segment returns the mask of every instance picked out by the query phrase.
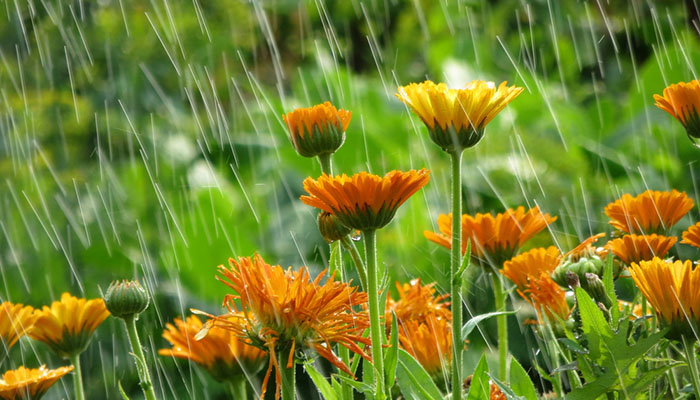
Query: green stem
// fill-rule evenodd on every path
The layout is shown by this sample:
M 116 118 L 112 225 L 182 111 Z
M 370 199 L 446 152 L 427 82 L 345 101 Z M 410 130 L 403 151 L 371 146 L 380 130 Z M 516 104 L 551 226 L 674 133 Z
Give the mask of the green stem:
M 671 378 L 669 381 L 672 394 L 672 398 L 679 398 L 679 379 L 678 374 L 675 368 L 671 368 Z M 675 356 L 670 346 L 667 350 L 667 355 L 669 359 L 674 359 Z
M 70 361 L 74 368 L 73 379 L 75 395 L 76 400 L 85 400 L 85 395 L 80 363 L 79 356 L 80 358 L 80 353 L 70 356 Z
M 461 162 L 463 150 L 460 149 L 450 154 L 452 170 L 451 174 L 452 216 L 452 228 L 450 274 L 450 290 L 452 321 L 452 341 L 453 345 L 452 366 L 452 399 L 461 400 L 462 396 L 462 364 L 463 342 L 461 333 L 462 325 L 462 307 L 461 286 L 462 278 L 455 276 L 461 265 L 462 255 L 462 231 L 461 222 L 462 210 L 461 197 L 462 193 L 461 176 Z
M 292 358 L 292 368 L 287 368 L 289 361 L 290 353 L 289 349 L 284 349 L 279 351 L 279 366 L 281 374 L 282 384 L 282 400 L 295 400 L 296 388 L 296 366 Z M 293 359 L 293 354 L 290 355 Z
M 328 175 L 332 175 L 331 156 L 331 154 L 320 154 L 322 155 L 318 155 L 318 159 L 321 166 L 322 173 L 324 173 Z
M 247 400 L 247 382 L 245 376 L 239 376 L 234 379 L 228 381 L 229 390 L 231 393 L 232 399 L 237 400 Z
M 507 317 L 505 314 L 497 315 L 498 344 L 499 348 L 499 379 L 505 382 L 507 373 L 508 343 L 507 321 Z M 505 306 L 506 294 L 503 289 L 503 285 L 499 274 L 492 272 L 491 274 L 493 286 L 496 311 L 505 311 Z
M 336 264 L 338 276 L 341 282 L 347 282 L 345 272 L 341 247 L 341 243 L 337 241 L 331 244 L 331 254 L 333 254 L 333 249 L 337 249 L 338 262 Z M 341 400 L 353 400 L 353 387 L 346 381 L 341 381 Z M 350 360 L 351 358 L 349 349 L 342 345 L 338 344 L 338 352 L 341 359 L 346 365 L 350 365 Z M 349 379 L 353 379 L 353 375 L 342 372 L 341 373 Z
M 356 247 L 353 241 L 348 237 L 350 236 L 346 236 L 339 240 L 343 246 L 349 253 L 356 267 L 362 288 L 364 291 L 368 291 L 367 275 L 364 264 L 361 257 L 359 252 Z
M 155 400 L 156 398 L 153 385 L 151 381 L 150 374 L 144 353 L 142 349 L 135 321 L 136 321 L 136 316 L 131 315 L 123 318 L 126 328 L 131 346 L 133 354 L 136 360 L 137 371 L 138 371 L 141 387 L 147 400 Z
M 697 358 L 694 349 L 694 341 L 688 339 L 684 334 L 682 337 L 683 347 L 687 360 L 690 375 L 696 399 L 700 399 L 700 376 L 698 371 Z
M 383 311 L 379 304 L 378 281 L 376 246 L 376 230 L 363 231 L 365 245 L 366 261 L 368 272 L 368 295 L 370 326 L 371 345 L 372 357 L 374 368 L 374 375 L 376 395 L 375 400 L 382 400 L 386 398 L 384 381 L 383 354 L 383 335 L 384 327 L 381 323 L 380 316 L 380 311 Z

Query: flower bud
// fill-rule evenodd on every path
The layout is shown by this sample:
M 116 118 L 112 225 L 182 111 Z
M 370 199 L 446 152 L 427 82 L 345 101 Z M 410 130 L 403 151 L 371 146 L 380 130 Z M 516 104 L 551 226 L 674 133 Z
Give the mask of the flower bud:
M 104 296 L 106 307 L 113 316 L 121 318 L 136 317 L 148 307 L 149 303 L 149 296 L 147 292 L 137 281 L 124 280 L 122 281 L 115 281 L 111 283 Z
M 317 221 L 319 230 L 325 241 L 329 243 L 339 240 L 351 233 L 352 229 L 345 226 L 346 225 L 341 224 L 335 216 L 327 212 L 319 213 Z
M 291 140 L 297 153 L 305 157 L 312 157 L 334 153 L 345 142 L 345 132 L 350 122 L 352 113 L 342 109 L 338 110 L 329 101 L 312 107 L 297 109 L 284 115 L 283 118 L 289 129 Z

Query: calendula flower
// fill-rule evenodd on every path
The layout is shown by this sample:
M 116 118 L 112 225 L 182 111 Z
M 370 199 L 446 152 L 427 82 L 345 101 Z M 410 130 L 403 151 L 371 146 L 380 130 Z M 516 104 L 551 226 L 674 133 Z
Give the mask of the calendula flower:
M 580 284 L 587 289 L 587 273 L 592 273 L 603 277 L 605 262 L 608 252 L 606 248 L 592 245 L 605 235 L 605 233 L 598 233 L 587 238 L 574 248 L 563 256 L 560 263 L 551 274 L 554 281 L 565 288 L 571 285 L 567 280 L 567 273 L 570 272 L 576 275 Z M 619 271 L 613 270 L 614 277 Z
M 253 258 L 245 257 L 229 260 L 230 267 L 219 266 L 218 270 L 222 277 L 216 277 L 236 293 L 226 297 L 224 303 L 232 313 L 216 317 L 206 323 L 197 338 L 203 338 L 215 327 L 231 330 L 236 336 L 250 338 L 252 343 L 270 352 L 268 368 L 262 387 L 263 395 L 272 370 L 276 368 L 277 394 L 278 398 L 281 379 L 280 368 L 293 368 L 294 353 L 296 348 L 310 348 L 346 373 L 352 374 L 347 365 L 332 352 L 333 344 L 339 344 L 364 357 L 369 358 L 360 345 L 368 345 L 371 341 L 361 335 L 369 325 L 367 313 L 354 311 L 352 307 L 367 303 L 367 295 L 346 283 L 342 283 L 330 278 L 321 284 L 325 271 L 312 281 L 306 267 L 295 271 L 290 268 L 285 270 L 280 266 L 270 266 L 257 253 Z M 279 351 L 289 351 L 290 364 L 280 366 L 276 358 Z M 240 301 L 241 310 L 252 318 L 231 317 L 237 312 L 236 300 Z
M 73 366 L 63 367 L 51 370 L 42 365 L 39 369 L 29 369 L 22 366 L 14 370 L 10 370 L 5 372 L 0 380 L 0 398 L 7 400 L 33 399 L 34 400 L 40 399 L 55 382 L 62 377 L 73 370 Z
M 679 243 L 687 244 L 696 247 L 700 248 L 700 221 L 694 225 L 690 227 L 682 233 L 682 241 Z
M 52 303 L 50 307 L 45 306 L 40 310 L 36 310 L 37 319 L 33 327 L 28 334 L 31 338 L 45 343 L 58 355 L 64 358 L 68 358 L 73 355 L 81 353 L 88 345 L 93 332 L 109 315 L 103 299 L 79 299 L 67 293 L 63 293 L 60 300 Z
M 399 326 L 398 335 L 400 347 L 412 355 L 432 377 L 438 377 L 443 371 L 449 368 L 452 358 L 452 331 L 450 320 L 431 314 L 426 317 L 424 321 L 416 320 L 406 320 Z
M 408 283 L 401 284 L 397 282 L 396 287 L 399 294 L 399 300 L 394 300 L 388 293 L 386 304 L 386 319 L 387 328 L 391 327 L 391 318 L 392 312 L 396 315 L 398 322 L 413 320 L 424 322 L 428 316 L 434 316 L 444 319 L 451 319 L 450 302 L 443 301 L 450 296 L 437 294 L 433 283 L 423 286 L 420 279 L 415 279 Z
M 345 132 L 350 122 L 352 113 L 343 109 L 339 110 L 328 101 L 308 108 L 300 108 L 286 114 L 283 118 L 289 129 L 291 140 L 297 152 L 304 157 L 311 157 L 334 153 L 343 143 L 345 139 Z
M 522 92 L 523 88 L 508 85 L 504 81 L 497 87 L 493 82 L 475 81 L 468 83 L 464 89 L 449 89 L 445 83 L 436 84 L 431 81 L 426 81 L 422 83 L 412 83 L 406 86 L 399 87 L 396 96 L 412 110 L 427 126 L 432 140 L 446 151 L 451 152 L 458 151 L 476 145 L 484 135 L 484 128 L 503 108 Z
M 200 365 L 216 379 L 222 381 L 240 379 L 248 375 L 257 373 L 263 365 L 267 356 L 265 352 L 253 346 L 250 340 L 238 336 L 230 330 L 215 325 L 210 328 L 206 336 L 200 340 L 194 339 L 198 332 L 203 328 L 203 324 L 199 318 L 193 315 L 183 320 L 177 317 L 173 324 L 167 323 L 162 335 L 173 347 L 158 350 L 160 355 L 190 360 Z M 236 322 L 245 323 L 246 317 L 240 313 L 229 318 L 237 318 Z
M 496 215 L 477 213 L 475 217 L 467 214 L 462 215 L 462 254 L 466 252 L 467 242 L 471 241 L 471 254 L 479 261 L 495 267 L 502 265 L 504 261 L 511 259 L 524 243 L 557 219 L 541 212 L 537 206 L 527 211 L 521 206 L 514 210 L 510 209 Z M 451 214 L 442 214 L 437 218 L 439 233 L 425 231 L 424 235 L 428 239 L 451 250 L 452 220 Z
M 507 396 L 502 392 L 498 385 L 492 382 L 491 384 L 490 382 L 489 395 L 489 400 L 507 400 Z
M 570 309 L 566 300 L 566 292 L 545 272 L 541 272 L 538 276 L 534 276 L 529 279 L 524 291 L 518 290 L 519 294 L 533 306 L 538 311 L 538 317 L 542 320 L 542 311 L 546 315 L 548 320 L 552 321 L 556 321 L 560 320 L 565 321 L 568 317 L 570 313 Z
M 629 269 L 631 275 L 635 283 L 652 307 L 663 324 L 671 327 L 670 337 L 677 338 L 682 335 L 692 335 L 690 324 L 696 324 L 700 319 L 700 268 L 693 268 L 692 262 L 688 260 L 684 261 L 677 260 L 673 262 L 654 257 L 651 261 L 642 261 L 638 263 L 632 263 Z
M 429 179 L 429 171 L 424 169 L 405 172 L 394 170 L 382 177 L 364 172 L 359 173 L 349 177 L 345 174 L 334 177 L 324 174 L 316 180 L 310 177 L 306 178 L 303 183 L 305 189 L 310 195 L 301 196 L 302 202 L 332 214 L 345 226 L 363 231 L 378 229 L 388 224 L 393 218 L 398 208 L 412 195 L 428 183 Z
M 684 216 L 693 207 L 694 203 L 685 193 L 674 190 L 670 191 L 656 191 L 648 190 L 634 197 L 626 193 L 619 199 L 607 205 L 604 213 L 611 219 L 609 224 L 626 233 L 649 234 L 654 233 L 664 234 Z
M 37 317 L 32 306 L 25 306 L 21 304 L 14 304 L 10 302 L 3 302 L 0 306 L 0 339 L 4 348 L 8 350 L 23 336 L 31 329 Z
M 628 265 L 633 262 L 638 262 L 646 260 L 650 260 L 655 257 L 663 258 L 666 254 L 677 241 L 677 237 L 670 237 L 653 234 L 649 235 L 644 235 L 630 234 L 610 241 L 604 246 L 624 263 Z
M 696 139 L 700 139 L 700 117 L 697 112 L 700 108 L 700 81 L 695 80 L 688 82 L 680 82 L 676 84 L 671 84 L 663 90 L 663 96 L 654 94 L 655 105 L 659 108 L 667 112 L 681 123 L 684 127 L 688 136 L 694 143 Z
M 547 248 L 535 248 L 514 257 L 510 260 L 505 262 L 500 272 L 510 280 L 522 290 L 526 288 L 528 281 L 531 277 L 537 277 L 543 272 L 550 273 L 557 267 L 562 257 L 561 253 L 554 245 Z

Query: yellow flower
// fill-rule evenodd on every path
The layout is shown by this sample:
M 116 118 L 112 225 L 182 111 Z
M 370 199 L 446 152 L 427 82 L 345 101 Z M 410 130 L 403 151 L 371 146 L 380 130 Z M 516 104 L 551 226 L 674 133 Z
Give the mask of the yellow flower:
M 334 177 L 324 174 L 316 180 L 310 177 L 306 178 L 303 183 L 305 189 L 310 195 L 301 196 L 302 202 L 332 214 L 345 226 L 363 231 L 378 229 L 388 224 L 393 218 L 398 208 L 412 195 L 428 183 L 430 172 L 424 168 L 418 171 L 412 170 L 405 172 L 395 170 L 388 173 L 383 177 L 363 172 L 350 176 L 344 175 Z
M 621 198 L 607 205 L 604 213 L 611 219 L 610 224 L 614 227 L 624 232 L 629 233 L 645 234 L 656 233 L 662 234 L 666 232 L 682 218 L 693 207 L 694 203 L 685 193 L 674 190 L 665 192 L 648 190 L 635 197 L 625 193 Z
M 412 110 L 427 125 L 432 140 L 444 150 L 450 152 L 458 151 L 476 145 L 484 135 L 484 128 L 501 110 L 523 91 L 523 88 L 512 86 L 508 87 L 506 82 L 502 82 L 498 87 L 493 82 L 475 81 L 468 83 L 464 89 L 449 89 L 445 83 L 436 84 L 431 81 L 426 81 L 422 83 L 412 83 L 406 86 L 399 87 L 396 96 Z
M 352 307 L 367 303 L 367 295 L 346 283 L 338 282 L 331 277 L 321 284 L 325 271 L 312 281 L 307 268 L 301 268 L 297 271 L 267 264 L 257 253 L 253 258 L 245 257 L 229 260 L 230 267 L 219 266 L 219 273 L 224 277 L 216 277 L 236 293 L 226 297 L 224 303 L 231 312 L 207 322 L 197 337 L 202 338 L 216 326 L 231 330 L 236 336 L 250 338 L 253 343 L 269 351 L 268 369 L 262 387 L 264 392 L 272 370 L 276 368 L 277 394 L 278 398 L 281 379 L 279 368 L 292 368 L 293 355 L 296 347 L 313 349 L 320 355 L 346 373 L 352 374 L 347 365 L 333 353 L 333 344 L 341 345 L 364 357 L 369 358 L 359 345 L 370 345 L 370 339 L 362 336 L 369 323 L 366 312 L 355 312 Z M 283 366 L 278 365 L 277 356 L 278 351 L 290 351 L 290 364 Z M 243 311 L 252 318 L 231 317 L 237 308 L 236 299 Z
M 37 318 L 32 307 L 19 304 L 15 304 L 8 302 L 3 302 L 0 306 L 0 338 L 5 349 L 8 350 L 23 336 L 31 329 Z
M 263 365 L 267 354 L 258 348 L 253 346 L 249 339 L 240 338 L 230 330 L 224 329 L 216 325 L 210 328 L 206 336 L 200 340 L 194 339 L 198 332 L 203 328 L 203 324 L 199 318 L 193 315 L 184 320 L 177 317 L 174 321 L 174 325 L 168 322 L 162 336 L 171 344 L 172 348 L 158 350 L 160 355 L 190 360 L 198 364 L 208 371 L 214 378 L 220 381 L 232 380 L 257 373 Z M 231 317 L 244 321 L 245 317 L 241 313 Z
M 653 234 L 649 235 L 642 235 L 630 234 L 610 241 L 604 246 L 623 262 L 628 265 L 633 262 L 639 262 L 645 260 L 650 260 L 655 257 L 663 258 L 666 254 L 677 241 L 677 237 L 670 237 Z
M 93 332 L 109 315 L 103 299 L 79 299 L 66 292 L 62 294 L 60 301 L 53 302 L 50 307 L 45 306 L 40 310 L 36 310 L 37 320 L 28 335 L 33 339 L 46 343 L 56 354 L 64 358 L 81 353 L 88 345 Z
M 551 273 L 558 265 L 562 257 L 561 253 L 554 245 L 547 248 L 536 248 L 516 256 L 510 260 L 505 262 L 500 272 L 510 280 L 522 290 L 525 290 L 529 278 L 539 276 L 541 272 Z
M 676 84 L 671 84 L 663 90 L 663 96 L 654 94 L 655 105 L 659 108 L 667 112 L 681 123 L 685 128 L 688 136 L 693 143 L 695 139 L 700 139 L 700 118 L 698 111 L 700 108 L 700 81 L 695 80 L 688 82 L 680 82 Z
M 510 209 L 496 215 L 477 213 L 475 217 L 467 214 L 462 215 L 462 253 L 466 253 L 467 241 L 471 241 L 471 254 L 480 262 L 485 262 L 495 268 L 513 257 L 524 243 L 557 219 L 541 212 L 537 206 L 527 211 L 521 206 L 514 210 Z M 451 250 L 452 220 L 451 214 L 441 214 L 438 218 L 439 233 L 425 231 L 424 235 L 428 239 Z
M 570 313 L 570 309 L 566 300 L 566 292 L 545 272 L 541 272 L 538 276 L 534 276 L 529 279 L 524 291 L 518 290 L 519 294 L 533 306 L 537 311 L 539 320 L 543 320 L 541 313 L 544 312 L 547 317 L 550 321 L 567 320 Z
M 443 371 L 449 368 L 452 358 L 452 335 L 451 320 L 439 317 L 432 314 L 426 317 L 424 321 L 416 320 L 408 320 L 399 325 L 399 334 L 398 336 L 400 347 L 412 355 L 423 367 L 431 376 L 436 377 Z
M 690 227 L 682 233 L 682 241 L 679 243 L 687 244 L 696 247 L 700 248 L 700 221 L 694 225 Z
M 10 370 L 5 372 L 0 380 L 0 398 L 5 400 L 38 399 L 59 379 L 73 370 L 74 366 L 62 367 L 52 370 L 47 369 L 43 364 L 39 369 L 29 369 L 22 366 L 14 370 Z
M 307 108 L 300 108 L 286 114 L 283 118 L 289 129 L 292 143 L 299 154 L 305 157 L 312 157 L 324 154 L 332 154 L 342 145 L 345 139 L 345 132 L 351 120 L 352 112 L 341 109 L 339 110 L 327 101 L 322 104 Z
M 688 260 L 683 262 L 679 260 L 672 262 L 655 257 L 650 261 L 642 261 L 638 263 L 632 263 L 629 269 L 631 275 L 636 285 L 649 302 L 662 322 L 671 327 L 670 337 L 677 338 L 681 335 L 692 335 L 690 323 L 696 324 L 700 319 L 700 268 L 693 268 L 692 262 Z

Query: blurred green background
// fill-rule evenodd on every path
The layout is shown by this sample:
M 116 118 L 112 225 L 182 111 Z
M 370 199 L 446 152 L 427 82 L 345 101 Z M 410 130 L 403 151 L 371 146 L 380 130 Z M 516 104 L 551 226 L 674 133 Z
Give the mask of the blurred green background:
M 692 147 L 679 123 L 653 105 L 652 95 L 671 83 L 694 79 L 700 66 L 698 10 L 692 1 L 428 1 L 383 1 L 93 0 L 2 0 L 0 22 L 0 299 L 40 306 L 58 298 L 63 291 L 94 298 L 114 279 L 139 278 L 156 300 L 139 321 L 149 356 L 168 344 L 159 336 L 166 322 L 194 307 L 218 314 L 226 287 L 214 279 L 216 266 L 230 258 L 259 252 L 268 262 L 285 266 L 309 265 L 316 273 L 327 265 L 328 249 L 315 228 L 316 211 L 298 201 L 304 177 L 321 174 L 316 160 L 300 158 L 292 149 L 281 114 L 327 100 L 354 113 L 345 144 L 334 158 L 335 171 L 350 173 L 365 170 L 381 174 L 393 169 L 431 168 L 432 181 L 400 209 L 394 222 L 379 233 L 380 260 L 394 282 L 419 277 L 447 292 L 448 251 L 424 239 L 423 230 L 436 230 L 436 216 L 449 210 L 449 160 L 428 138 L 425 127 L 394 96 L 397 85 L 430 79 L 458 87 L 474 79 L 508 81 L 526 90 L 489 125 L 482 143 L 465 153 L 463 180 L 467 212 L 500 212 L 508 207 L 537 205 L 559 218 L 549 231 L 536 236 L 527 247 L 554 244 L 566 251 L 591 233 L 610 229 L 601 208 L 624 192 L 677 188 L 697 200 L 698 150 Z M 99 328 L 94 342 L 82 358 L 89 399 L 118 399 L 118 380 L 133 399 L 142 398 L 121 326 L 112 318 Z M 157 389 L 162 398 L 224 399 L 224 387 L 187 364 L 156 356 L 152 368 Z M 3 367 L 61 365 L 44 346 L 24 338 Z M 470 313 L 489 310 L 489 282 L 474 271 L 467 299 Z M 72 398 L 71 379 L 63 379 L 46 398 Z M 484 338 L 474 337 L 466 361 L 470 363 L 486 348 Z M 682 230 L 698 218 L 696 209 L 677 226 Z M 513 351 L 524 361 L 530 356 L 515 340 Z M 486 342 L 495 341 L 495 327 L 485 324 Z

